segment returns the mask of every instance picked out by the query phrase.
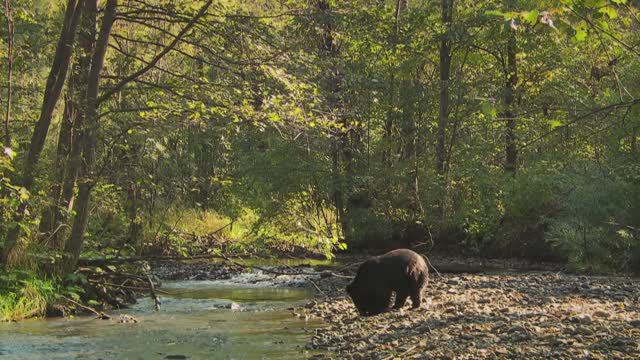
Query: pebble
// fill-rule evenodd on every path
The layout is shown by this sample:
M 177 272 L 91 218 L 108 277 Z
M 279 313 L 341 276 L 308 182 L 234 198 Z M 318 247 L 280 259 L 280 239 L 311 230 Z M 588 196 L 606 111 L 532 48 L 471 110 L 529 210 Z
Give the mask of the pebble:
M 610 313 L 605 311 L 599 310 L 593 313 L 594 318 L 595 317 L 602 318 L 608 318 L 612 315 Z

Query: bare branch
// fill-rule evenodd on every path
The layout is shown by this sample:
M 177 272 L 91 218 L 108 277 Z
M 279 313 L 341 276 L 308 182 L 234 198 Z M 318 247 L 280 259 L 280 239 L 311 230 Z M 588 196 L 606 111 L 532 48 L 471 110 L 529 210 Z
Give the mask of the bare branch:
M 117 93 L 128 84 L 150 70 L 167 54 L 179 43 L 183 36 L 187 34 L 193 27 L 196 24 L 197 20 L 203 16 L 214 0 L 208 0 L 207 2 L 191 20 L 176 36 L 169 45 L 168 45 L 159 53 L 146 65 L 122 80 L 117 84 L 99 97 L 98 102 L 100 103 Z

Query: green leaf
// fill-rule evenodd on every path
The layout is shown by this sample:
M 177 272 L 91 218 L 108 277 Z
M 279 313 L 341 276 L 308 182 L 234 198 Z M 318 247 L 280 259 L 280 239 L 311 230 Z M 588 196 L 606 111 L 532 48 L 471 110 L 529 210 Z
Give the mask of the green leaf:
M 497 110 L 494 105 L 488 102 L 483 102 L 480 106 L 481 111 L 486 117 L 491 118 L 495 118 L 497 115 Z
M 506 20 L 509 20 L 511 17 L 509 13 L 507 13 L 497 10 L 489 10 L 484 12 L 486 13 L 484 14 L 491 16 L 496 16 L 501 17 Z
M 30 197 L 30 195 L 26 188 L 20 187 L 19 191 L 19 195 L 21 200 L 24 201 L 28 200 Z
M 595 9 L 600 8 L 607 5 L 607 0 L 585 0 L 583 4 L 586 8 Z
M 606 15 L 610 18 L 608 19 L 615 19 L 618 17 L 618 13 L 617 10 L 611 7 L 603 7 L 598 10 L 598 12 Z
M 166 150 L 165 146 L 158 142 L 155 142 L 155 147 L 158 151 L 162 153 Z
M 498 10 L 489 10 L 485 11 L 486 16 L 487 15 L 491 15 L 500 16 L 502 17 L 504 14 L 504 13 Z
M 539 15 L 539 11 L 535 9 L 527 13 L 525 13 L 524 18 L 525 22 L 532 24 L 532 25 L 536 23 Z
M 556 119 L 551 119 L 553 120 L 548 120 L 549 125 L 550 125 L 552 130 L 559 127 L 563 126 L 565 124 L 561 121 Z
M 576 41 L 581 42 L 585 40 L 587 36 L 587 32 L 586 27 L 581 25 L 575 28 L 575 33 L 574 37 Z

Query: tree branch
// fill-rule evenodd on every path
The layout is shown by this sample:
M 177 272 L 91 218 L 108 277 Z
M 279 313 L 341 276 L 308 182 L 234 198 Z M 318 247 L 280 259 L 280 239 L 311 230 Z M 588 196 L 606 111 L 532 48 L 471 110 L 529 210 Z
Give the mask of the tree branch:
M 191 30 L 198 20 L 199 18 L 203 16 L 214 0 L 208 0 L 207 2 L 191 20 L 176 36 L 169 45 L 168 45 L 159 53 L 145 66 L 125 78 L 109 90 L 100 96 L 98 100 L 99 103 L 103 102 L 113 95 L 117 93 L 128 84 L 150 70 L 167 54 L 177 45 L 184 35 L 185 35 Z

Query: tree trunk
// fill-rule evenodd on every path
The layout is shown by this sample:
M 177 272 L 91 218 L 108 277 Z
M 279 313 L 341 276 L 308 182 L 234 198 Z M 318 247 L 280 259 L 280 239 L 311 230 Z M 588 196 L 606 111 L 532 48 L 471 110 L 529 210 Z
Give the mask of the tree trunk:
M 507 72 L 504 96 L 504 104 L 505 108 L 504 117 L 506 122 L 505 137 L 505 158 L 504 169 L 509 172 L 515 173 L 517 168 L 517 151 L 515 130 L 516 126 L 516 115 L 514 109 L 515 95 L 515 91 L 518 79 L 517 75 L 516 48 L 516 39 L 514 29 L 509 29 L 509 37 L 507 45 Z
M 46 139 L 54 110 L 60 96 L 65 80 L 78 24 L 82 10 L 83 0 L 68 0 L 63 25 L 54 58 L 46 84 L 41 112 L 32 136 L 28 153 L 23 167 L 20 185 L 30 191 L 33 187 L 36 167 Z M 11 262 L 20 233 L 19 225 L 14 225 L 7 234 L 3 256 L 3 262 L 6 267 L 10 266 Z M 21 202 L 14 216 L 14 223 L 22 222 L 27 208 L 27 202 Z
M 386 114 L 384 125 L 384 146 L 382 154 L 383 158 L 383 163 L 387 169 L 393 168 L 394 164 L 394 153 L 392 144 L 393 142 L 393 132 L 396 114 L 395 112 L 396 98 L 395 94 L 397 90 L 396 82 L 394 73 L 392 73 L 390 77 L 387 91 L 388 101 L 388 108 Z
M 394 147 L 393 134 L 394 129 L 398 116 L 396 109 L 397 105 L 397 101 L 402 100 L 395 95 L 402 90 L 398 88 L 397 81 L 397 76 L 394 68 L 390 76 L 389 83 L 387 92 L 388 96 L 388 107 L 385 120 L 384 128 L 385 148 L 383 152 L 383 162 L 386 166 L 389 169 L 393 168 L 395 151 Z M 390 39 L 390 44 L 391 48 L 396 48 L 397 46 L 401 23 L 402 14 L 407 10 L 408 4 L 408 0 L 397 0 L 394 14 L 395 18 L 395 27 Z
M 75 215 L 70 237 L 65 246 L 65 258 L 63 273 L 69 273 L 75 269 L 84 240 L 84 236 L 88 220 L 90 195 L 92 187 L 97 179 L 93 171 L 96 155 L 96 146 L 99 129 L 98 106 L 98 98 L 100 74 L 104 64 L 104 60 L 112 27 L 116 14 L 117 0 L 108 0 L 104 10 L 101 26 L 91 60 L 91 65 L 86 88 L 86 98 L 84 103 L 85 117 L 84 132 L 82 142 L 82 155 L 81 178 L 79 182 L 79 189 L 77 198 L 74 204 Z M 92 6 L 91 13 L 97 13 L 96 7 Z M 95 20 L 95 14 L 90 17 Z
M 73 0 L 69 0 L 67 7 L 62 33 L 59 40 L 50 74 L 47 81 L 41 113 L 33 133 L 23 175 L 23 186 L 30 190 L 33 184 L 33 180 L 34 170 L 45 143 L 54 110 L 59 99 L 66 77 L 68 69 L 77 27 L 82 10 L 82 0 L 77 1 Z
M 71 94 L 73 81 L 71 79 L 68 92 L 65 98 L 65 105 L 62 117 L 56 152 L 56 156 L 53 169 L 52 168 L 53 176 L 52 187 L 50 195 L 50 205 L 45 208 L 41 216 L 39 231 L 47 242 L 54 243 L 53 238 L 57 232 L 58 221 L 62 216 L 60 206 L 60 199 L 65 168 L 71 147 L 73 129 L 75 118 L 75 109 Z
M 137 170 L 139 166 L 139 160 L 141 147 L 138 143 L 132 143 L 129 147 L 127 154 L 125 154 L 125 158 L 127 175 L 126 181 L 127 185 L 127 213 L 129 220 L 129 226 L 128 230 L 129 236 L 129 243 L 137 249 L 142 249 L 142 224 L 140 220 L 139 207 L 140 209 L 140 187 L 138 183 L 138 174 Z M 136 140 L 130 139 L 133 142 Z
M 82 15 L 80 21 L 78 35 L 78 46 L 69 81 L 61 130 L 56 155 L 56 166 L 51 197 L 51 207 L 43 213 L 40 229 L 48 243 L 50 249 L 57 251 L 63 251 L 68 235 L 68 231 L 62 231 L 62 227 L 68 222 L 67 217 L 73 206 L 74 193 L 76 182 L 82 161 L 81 156 L 82 136 L 85 111 L 83 111 L 91 60 L 96 40 L 96 15 L 93 2 L 84 2 Z
M 439 118 L 437 130 L 436 147 L 436 174 L 442 176 L 444 175 L 446 156 L 446 134 L 449 118 L 449 108 L 450 98 L 449 89 L 451 62 L 451 50 L 450 29 L 452 20 L 454 0 L 441 0 L 441 19 L 446 29 L 442 37 L 440 45 L 440 54 L 439 58 L 440 68 L 440 78 L 439 89 L 440 97 Z
M 7 26 L 7 83 L 6 104 L 4 122 L 4 143 L 6 147 L 11 147 L 11 136 L 9 124 L 10 124 L 11 112 L 13 78 L 13 70 L 14 26 L 9 0 L 5 0 L 4 5 L 4 10 Z
M 637 143 L 639 126 L 634 126 L 631 134 L 630 145 L 630 149 L 631 155 L 636 156 L 638 153 L 638 145 Z
M 350 233 L 348 217 L 345 207 L 344 196 L 344 186 L 345 182 L 342 176 L 341 165 L 341 158 L 350 155 L 345 153 L 345 147 L 348 146 L 348 131 L 347 126 L 343 121 L 343 116 L 338 114 L 340 106 L 340 91 L 341 75 L 337 63 L 339 50 L 334 38 L 334 25 L 332 19 L 331 8 L 329 2 L 325 0 L 318 0 L 317 7 L 322 17 L 320 26 L 322 30 L 319 48 L 320 56 L 330 63 L 323 80 L 324 90 L 327 95 L 327 105 L 329 112 L 336 118 L 336 122 L 344 126 L 344 129 L 334 129 L 333 134 L 331 147 L 332 161 L 332 174 L 333 178 L 332 183 L 332 195 L 336 209 L 337 220 L 341 227 L 343 236 L 348 237 Z M 350 169 L 351 164 L 346 164 L 346 168 Z
M 345 209 L 343 200 L 342 183 L 340 165 L 340 154 L 338 142 L 337 140 L 332 140 L 331 146 L 332 160 L 332 194 L 334 205 L 336 209 L 336 221 L 340 226 L 342 230 L 342 234 L 345 235 L 348 228 L 348 224 L 346 220 Z
M 418 85 L 419 81 L 416 73 L 416 78 L 410 81 L 404 81 L 401 85 L 401 89 L 400 98 L 403 99 L 402 108 L 403 110 L 402 135 L 403 142 L 401 154 L 404 163 L 409 172 L 407 179 L 407 187 L 406 192 L 408 196 L 407 208 L 413 219 L 417 219 L 423 212 L 419 194 L 418 163 L 418 135 L 417 131 L 419 114 L 416 107 L 417 100 L 416 96 L 420 90 Z
M 435 164 L 436 180 L 440 194 L 436 200 L 437 213 L 441 221 L 444 221 L 448 197 L 447 192 L 446 170 L 447 168 L 446 161 L 447 157 L 446 144 L 447 130 L 449 121 L 450 101 L 450 84 L 451 62 L 451 27 L 453 15 L 454 0 L 441 0 L 441 20 L 445 30 L 440 41 L 439 58 L 439 73 L 440 77 L 439 86 L 439 114 L 436 135 Z

